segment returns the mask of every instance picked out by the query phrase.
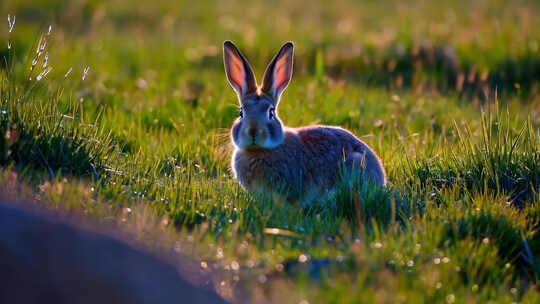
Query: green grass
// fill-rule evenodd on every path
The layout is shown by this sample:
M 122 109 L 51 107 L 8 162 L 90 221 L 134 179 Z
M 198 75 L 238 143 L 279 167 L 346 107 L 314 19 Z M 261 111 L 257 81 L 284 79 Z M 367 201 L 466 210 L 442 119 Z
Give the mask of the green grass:
M 0 4 L 0 15 L 17 15 L 14 32 L 0 31 L 0 111 L 0 158 L 4 173 L 0 181 L 9 188 L 9 175 L 13 173 L 50 207 L 71 210 L 105 221 L 127 217 L 125 206 L 143 218 L 148 212 L 163 220 L 182 242 L 181 252 L 201 262 L 202 271 L 213 270 L 218 278 L 216 289 L 228 299 L 298 303 L 304 299 L 312 303 L 405 302 L 540 302 L 537 286 L 540 278 L 540 101 L 539 97 L 540 28 L 537 2 L 518 1 L 429 3 L 386 1 L 379 4 L 336 2 L 329 5 L 322 1 L 306 6 L 299 3 L 235 1 L 197 3 L 156 1 L 134 5 L 120 1 L 83 1 L 67 5 L 58 0 L 37 4 L 30 0 Z M 310 208 L 284 204 L 247 194 L 232 177 L 229 166 L 231 148 L 227 130 L 237 115 L 236 98 L 226 82 L 221 57 L 221 43 L 228 38 L 238 43 L 259 76 L 282 42 L 289 40 L 296 42 L 295 76 L 278 109 L 281 119 L 291 126 L 319 123 L 344 126 L 367 141 L 382 158 L 390 181 L 387 189 L 373 189 L 354 180 L 337 187 L 334 196 Z M 48 41 L 33 71 L 29 71 L 41 37 Z M 46 52 L 51 72 L 38 82 Z M 152 244 L 151 233 L 141 229 L 139 237 Z M 50 22 L 53 26 L 51 35 L 45 35 Z M 90 71 L 82 81 L 85 67 Z

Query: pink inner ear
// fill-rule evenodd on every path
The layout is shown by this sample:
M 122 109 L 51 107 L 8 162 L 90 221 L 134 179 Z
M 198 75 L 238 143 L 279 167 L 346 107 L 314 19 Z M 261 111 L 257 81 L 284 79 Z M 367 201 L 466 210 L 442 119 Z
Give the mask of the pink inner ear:
M 232 81 L 237 85 L 240 90 L 242 89 L 245 76 L 244 74 L 243 65 L 242 61 L 237 57 L 235 56 L 230 56 L 231 60 L 231 64 L 229 74 L 231 78 Z
M 276 62 L 276 66 L 274 76 L 274 86 L 277 92 L 278 91 L 279 91 L 283 88 L 281 87 L 287 84 L 289 80 L 289 74 L 288 59 L 289 55 L 287 54 L 288 55 L 282 57 Z

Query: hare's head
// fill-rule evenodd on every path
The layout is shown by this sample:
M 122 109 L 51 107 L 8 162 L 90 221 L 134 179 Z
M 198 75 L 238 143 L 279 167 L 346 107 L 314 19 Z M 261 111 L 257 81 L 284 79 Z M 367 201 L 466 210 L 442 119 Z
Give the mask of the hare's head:
M 277 115 L 277 108 L 281 94 L 289 83 L 292 75 L 293 59 L 293 44 L 289 42 L 284 45 L 270 63 L 265 72 L 262 85 L 258 86 L 253 72 L 248 62 L 231 41 L 225 41 L 224 46 L 224 58 L 225 70 L 229 83 L 237 93 L 240 104 L 239 116 L 232 126 L 232 136 L 234 144 L 238 147 L 244 149 L 273 149 L 282 143 L 284 135 L 282 124 Z

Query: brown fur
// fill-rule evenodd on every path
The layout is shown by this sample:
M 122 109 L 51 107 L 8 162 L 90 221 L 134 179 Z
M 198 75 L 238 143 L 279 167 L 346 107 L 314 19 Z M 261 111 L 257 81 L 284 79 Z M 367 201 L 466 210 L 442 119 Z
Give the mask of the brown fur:
M 285 129 L 285 135 L 283 143 L 275 149 L 235 149 L 232 160 L 232 165 L 235 176 L 240 182 L 244 188 L 251 192 L 267 194 L 277 194 L 284 199 L 290 201 L 311 201 L 326 190 L 331 189 L 339 179 L 341 166 L 344 162 L 350 169 L 364 167 L 364 176 L 379 185 L 386 185 L 386 179 L 384 169 L 378 157 L 367 145 L 348 131 L 339 127 L 319 126 L 312 126 L 295 129 Z

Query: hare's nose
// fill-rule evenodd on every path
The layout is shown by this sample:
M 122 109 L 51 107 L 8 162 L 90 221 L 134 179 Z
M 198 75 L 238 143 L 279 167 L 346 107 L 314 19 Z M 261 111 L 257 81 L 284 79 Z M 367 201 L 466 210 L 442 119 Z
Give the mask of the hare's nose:
M 252 127 L 248 129 L 248 134 L 252 137 L 256 137 L 258 132 L 257 128 L 253 127 Z

